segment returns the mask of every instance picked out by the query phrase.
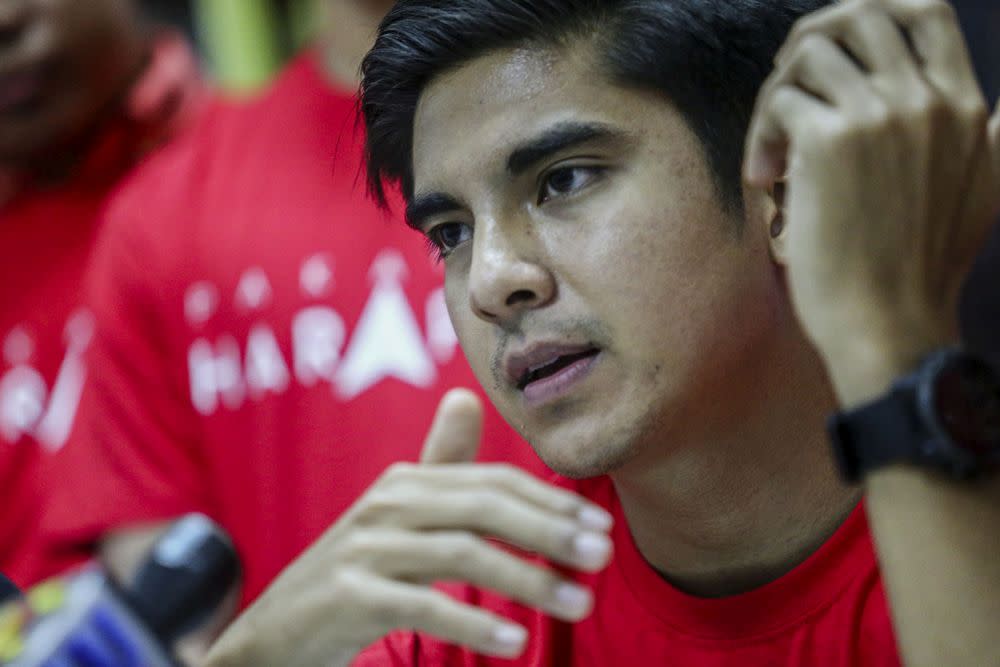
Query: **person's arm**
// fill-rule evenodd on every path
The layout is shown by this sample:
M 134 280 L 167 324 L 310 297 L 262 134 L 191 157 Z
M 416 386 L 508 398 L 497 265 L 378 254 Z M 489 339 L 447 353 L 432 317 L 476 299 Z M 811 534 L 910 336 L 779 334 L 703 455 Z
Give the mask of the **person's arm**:
M 824 359 L 843 408 L 852 408 L 886 392 L 893 380 L 912 371 L 924 355 L 957 339 L 957 305 L 963 280 L 1000 209 L 1000 109 L 992 119 L 977 84 L 952 8 L 939 0 L 850 0 L 802 21 L 777 59 L 777 69 L 762 92 L 749 140 L 746 171 L 750 184 L 766 187 L 788 172 L 787 228 L 774 251 L 787 268 L 791 294 L 802 325 Z M 1000 665 L 1000 479 L 962 483 L 918 468 L 896 465 L 870 475 L 866 481 L 867 504 L 902 655 L 909 667 Z

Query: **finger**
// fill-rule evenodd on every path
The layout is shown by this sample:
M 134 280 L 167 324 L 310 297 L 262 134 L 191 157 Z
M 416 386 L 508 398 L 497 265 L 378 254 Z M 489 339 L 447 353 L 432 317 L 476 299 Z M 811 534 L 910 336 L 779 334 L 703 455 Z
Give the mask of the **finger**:
M 612 548 L 610 538 L 605 533 L 584 528 L 576 521 L 546 512 L 517 498 L 493 489 L 468 491 L 441 491 L 433 493 L 377 493 L 370 495 L 356 518 L 358 525 L 373 527 L 385 526 L 415 530 L 460 530 L 497 538 L 521 549 L 542 554 L 553 561 L 588 571 L 598 571 L 608 563 Z
M 482 432 L 483 412 L 481 402 L 475 394 L 466 389 L 455 389 L 448 392 L 440 403 L 432 425 L 424 444 L 420 461 L 424 464 L 462 463 L 474 460 L 479 449 Z
M 789 148 L 797 136 L 817 130 L 823 125 L 833 121 L 834 112 L 815 97 L 793 86 L 785 85 L 773 86 L 769 83 L 762 92 L 748 134 L 744 168 L 744 178 L 749 184 L 764 188 L 770 187 L 787 172 Z
M 875 92 L 869 86 L 864 74 L 843 50 L 826 36 L 814 32 L 801 40 L 798 47 L 781 66 L 781 70 L 775 78 L 775 84 L 795 85 L 833 105 L 845 110 L 850 110 L 870 104 L 875 98 Z
M 430 584 L 442 581 L 459 581 L 492 590 L 531 607 L 545 611 L 561 620 L 574 622 L 584 619 L 593 609 L 593 597 L 589 590 L 562 578 L 553 570 L 530 563 L 470 533 L 454 532 L 423 533 L 393 530 L 360 531 L 353 536 L 344 560 L 389 578 L 416 583 Z
M 775 58 L 775 62 L 780 64 L 799 48 L 802 41 L 810 35 L 821 34 L 845 46 L 862 67 L 869 72 L 894 71 L 904 66 L 912 67 L 915 63 L 901 28 L 882 10 L 867 2 L 850 1 L 841 3 L 807 16 L 797 23 Z
M 950 4 L 942 0 L 883 0 L 889 12 L 909 33 L 914 49 L 921 60 L 923 73 L 930 83 L 947 97 L 958 100 L 976 100 L 982 97 L 970 55 L 955 12 Z
M 614 519 L 605 509 L 576 494 L 543 481 L 514 466 L 503 464 L 485 464 L 470 466 L 466 464 L 425 466 L 397 464 L 387 474 L 385 491 L 391 492 L 401 487 L 431 487 L 444 491 L 495 489 L 519 498 L 540 509 L 575 521 L 583 527 L 599 531 L 607 531 L 612 527 Z
M 438 591 L 421 586 L 402 583 L 369 575 L 358 575 L 356 584 L 361 599 L 365 600 L 366 607 L 378 619 L 388 619 L 391 625 L 384 630 L 410 630 L 426 633 L 446 642 L 463 646 L 483 655 L 511 658 L 519 656 L 524 650 L 527 640 L 527 631 L 522 627 L 483 610 L 461 603 Z

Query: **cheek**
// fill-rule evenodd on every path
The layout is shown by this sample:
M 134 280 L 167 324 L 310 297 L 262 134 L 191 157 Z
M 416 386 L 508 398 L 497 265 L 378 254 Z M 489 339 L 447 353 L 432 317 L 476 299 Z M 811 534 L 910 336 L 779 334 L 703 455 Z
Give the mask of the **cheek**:
M 491 368 L 491 361 L 494 347 L 493 334 L 490 325 L 476 316 L 471 309 L 465 277 L 449 269 L 446 273 L 445 288 L 446 302 L 450 318 L 462 349 L 479 382 L 486 388 L 490 388 L 493 383 Z
M 629 205 L 610 207 L 603 223 L 584 235 L 579 235 L 573 257 L 585 257 L 593 280 L 575 286 L 592 305 L 601 309 L 598 314 L 615 332 L 620 353 L 651 362 L 666 359 L 679 363 L 686 355 L 700 356 L 701 351 L 723 346 L 734 330 L 768 291 L 769 260 L 756 249 L 733 237 L 731 220 L 710 204 L 681 196 L 653 198 L 632 193 L 628 202 L 649 202 L 645 211 Z

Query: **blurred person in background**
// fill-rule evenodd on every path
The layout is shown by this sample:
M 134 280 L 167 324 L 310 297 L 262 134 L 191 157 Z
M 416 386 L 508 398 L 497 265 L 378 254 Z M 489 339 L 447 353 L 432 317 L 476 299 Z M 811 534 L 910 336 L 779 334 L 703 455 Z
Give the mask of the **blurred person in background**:
M 142 20 L 139 3 L 126 0 L 4 0 L 0 5 L 0 508 L 0 570 L 22 587 L 59 569 L 61 562 L 43 557 L 36 534 L 50 484 L 46 477 L 47 460 L 66 443 L 85 377 L 81 360 L 92 334 L 92 318 L 82 307 L 81 281 L 99 225 L 99 212 L 112 188 L 144 153 L 163 142 L 194 115 L 203 97 L 192 56 L 181 38 L 155 29 Z
M 88 382 L 71 442 L 60 454 L 56 505 L 46 518 L 45 535 L 57 552 L 95 546 L 118 573 L 128 573 L 138 556 L 171 519 L 199 510 L 217 520 L 233 537 L 244 565 L 241 604 L 248 604 L 299 552 L 317 538 L 391 462 L 415 458 L 437 402 L 447 387 L 475 384 L 460 351 L 444 304 L 443 275 L 418 237 L 388 217 L 367 198 L 361 173 L 363 138 L 356 130 L 357 69 L 391 1 L 326 2 L 322 35 L 259 100 L 213 107 L 192 132 L 147 163 L 118 194 L 100 239 L 90 289 L 97 328 L 88 355 Z M 534 453 L 494 414 L 488 420 L 485 457 L 544 470 Z

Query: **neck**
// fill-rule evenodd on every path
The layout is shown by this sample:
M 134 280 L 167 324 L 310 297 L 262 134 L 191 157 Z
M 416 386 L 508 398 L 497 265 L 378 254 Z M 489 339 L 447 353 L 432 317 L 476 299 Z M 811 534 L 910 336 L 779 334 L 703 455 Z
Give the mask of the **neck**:
M 612 475 L 637 546 L 647 561 L 680 590 L 703 597 L 720 597 L 742 593 L 775 580 L 802 562 L 835 531 L 860 500 L 858 492 L 843 485 L 837 475 L 824 432 L 825 419 L 837 406 L 820 360 L 792 324 L 785 340 L 770 341 L 763 355 L 758 347 L 753 359 L 724 378 L 726 401 L 701 401 L 704 411 L 688 413 L 683 424 L 658 437 L 669 439 L 670 447 L 652 446 Z M 737 409 L 720 416 L 722 406 Z
M 320 37 L 320 46 L 325 73 L 333 84 L 346 88 L 353 88 L 358 86 L 360 66 L 365 55 L 372 46 L 379 23 L 392 3 L 373 1 L 364 2 L 356 1 L 335 0 L 322 3 L 324 29 Z

